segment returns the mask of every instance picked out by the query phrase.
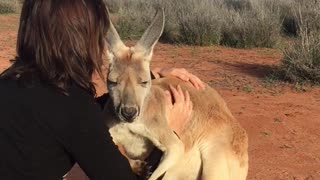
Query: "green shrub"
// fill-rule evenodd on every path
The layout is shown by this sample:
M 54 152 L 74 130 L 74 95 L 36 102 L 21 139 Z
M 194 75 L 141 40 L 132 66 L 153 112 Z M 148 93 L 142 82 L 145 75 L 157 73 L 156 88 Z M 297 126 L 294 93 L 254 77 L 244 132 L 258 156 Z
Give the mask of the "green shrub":
M 296 2 L 294 2 L 298 0 L 293 0 L 285 1 L 287 0 L 283 0 L 279 3 L 280 13 L 280 18 L 282 21 L 282 33 L 287 36 L 292 37 L 296 37 L 298 34 L 298 21 L 294 13 L 294 7 L 296 6 Z
M 249 0 L 225 0 L 224 2 L 226 5 L 228 9 L 232 9 L 237 11 L 240 12 L 238 11 L 243 11 L 247 9 L 251 9 L 251 4 Z
M 16 0 L 0 0 L 0 14 L 10 13 L 14 13 L 17 12 L 19 5 L 18 1 Z
M 240 48 L 265 47 L 277 47 L 278 43 L 283 39 L 282 36 L 288 36 L 295 37 L 299 36 L 301 22 L 296 12 L 295 8 L 300 7 L 300 12 L 306 17 L 312 18 L 317 15 L 317 12 L 309 9 L 314 6 L 318 6 L 320 2 L 307 0 L 187 0 L 179 1 L 157 0 L 105 0 L 110 10 L 117 18 L 115 24 L 121 36 L 125 39 L 134 39 L 139 37 L 150 23 L 158 6 L 166 8 L 166 26 L 161 40 L 170 43 L 179 43 L 197 45 L 205 45 L 218 44 Z M 310 29 L 320 28 L 315 25 Z
M 142 11 L 136 11 L 129 9 L 124 9 L 120 8 L 119 13 L 118 19 L 116 25 L 115 25 L 120 35 L 123 39 L 136 39 L 140 37 L 147 27 L 148 25 L 151 21 L 151 19 L 147 17 L 146 16 L 147 13 Z
M 178 4 L 179 10 L 175 13 L 177 13 L 179 28 L 180 35 L 179 36 L 179 42 L 187 44 L 196 45 L 206 45 L 219 44 L 221 33 L 222 20 L 219 15 L 221 4 L 216 3 L 210 5 L 210 0 L 188 0 L 188 3 L 182 3 Z
M 319 40 L 320 36 L 318 35 L 315 37 L 312 35 L 308 35 L 307 39 L 301 38 L 294 44 L 294 46 L 286 50 L 285 51 L 285 56 L 282 62 L 281 67 L 281 75 L 283 79 L 295 83 L 302 83 L 306 82 L 314 84 L 320 84 L 320 45 L 319 47 L 320 42 Z M 305 43 L 310 40 L 308 45 Z M 318 38 L 314 40 L 313 38 Z
M 320 4 L 315 1 L 310 2 L 306 3 L 300 3 L 295 6 L 295 16 L 298 21 L 298 37 L 294 43 L 293 46 L 285 50 L 284 51 L 285 56 L 282 62 L 280 71 L 283 79 L 296 83 L 300 83 L 307 82 L 314 84 L 320 84 L 320 24 L 319 26 L 320 18 Z
M 153 17 L 155 8 L 160 6 L 166 8 L 166 25 L 162 39 L 167 42 L 176 43 L 181 43 L 195 45 L 206 45 L 219 44 L 241 48 L 258 47 L 275 47 L 280 38 L 281 28 L 281 22 L 277 0 L 262 0 L 258 1 L 250 0 L 186 0 L 182 1 L 152 0 L 147 1 L 141 0 L 106 0 L 111 12 L 115 12 L 118 17 L 117 25 L 120 34 L 125 37 L 136 37 L 141 34 Z
M 262 1 L 248 1 L 243 5 L 239 9 L 239 5 L 235 6 L 238 8 L 229 9 L 223 26 L 221 44 L 223 45 L 240 48 L 265 47 L 275 47 L 278 43 L 281 37 L 281 25 L 279 10 L 277 1 L 273 0 L 268 0 Z
M 116 12 L 117 13 L 113 13 L 116 18 L 115 22 L 114 22 L 117 30 L 118 30 L 120 36 L 124 39 L 135 39 L 139 38 L 151 22 L 155 14 L 155 3 L 151 2 L 147 2 L 140 0 L 134 1 L 126 0 L 120 1 L 122 0 L 119 1 L 106 1 L 108 6 L 110 3 L 113 6 L 109 7 L 111 13 L 112 12 Z

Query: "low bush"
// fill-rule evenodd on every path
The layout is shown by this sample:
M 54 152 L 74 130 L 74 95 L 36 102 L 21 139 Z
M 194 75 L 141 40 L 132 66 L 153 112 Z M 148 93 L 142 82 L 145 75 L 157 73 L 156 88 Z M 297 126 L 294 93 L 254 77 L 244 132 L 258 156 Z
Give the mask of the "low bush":
M 295 7 L 294 13 L 297 20 L 298 26 L 298 36 L 296 40 L 291 47 L 284 50 L 285 56 L 280 67 L 281 77 L 294 83 L 302 83 L 306 82 L 319 85 L 320 83 L 320 24 L 319 26 L 320 18 L 320 4 L 316 1 L 308 1 L 308 3 L 304 3 L 300 1 Z
M 259 47 L 273 47 L 277 45 L 281 32 L 281 22 L 278 5 L 276 0 L 263 0 L 259 1 L 249 0 L 205 0 L 163 1 L 152 0 L 148 1 L 138 0 L 133 1 L 129 0 L 106 0 L 111 12 L 118 16 L 116 25 L 121 35 L 125 38 L 130 38 L 139 36 L 151 20 L 154 14 L 154 9 L 159 6 L 165 8 L 167 17 L 166 26 L 162 40 L 169 42 L 197 45 L 205 45 L 220 44 L 229 46 L 242 48 Z
M 0 14 L 13 13 L 17 12 L 19 7 L 19 2 L 16 0 L 0 0 Z
M 224 6 L 218 1 L 214 2 L 216 3 L 209 2 L 213 0 L 188 0 L 188 3 L 182 3 L 180 2 L 175 6 L 180 8 L 176 11 L 177 15 L 177 23 L 179 26 L 179 42 L 187 44 L 196 45 L 206 45 L 219 44 L 221 36 L 221 29 L 223 20 L 219 14 L 224 12 L 223 11 Z

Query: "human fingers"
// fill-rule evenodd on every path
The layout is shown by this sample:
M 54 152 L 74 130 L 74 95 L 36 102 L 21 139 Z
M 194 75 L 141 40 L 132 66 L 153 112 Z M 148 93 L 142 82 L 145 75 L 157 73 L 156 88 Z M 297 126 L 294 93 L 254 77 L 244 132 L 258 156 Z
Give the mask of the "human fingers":
M 205 89 L 205 84 L 196 76 L 186 70 L 187 69 L 181 68 L 177 68 L 172 71 L 172 75 L 173 75 L 185 81 L 190 81 L 193 86 L 197 89 L 199 90 L 202 89 L 202 90 Z
M 190 98 L 190 95 L 188 91 L 185 91 L 185 98 L 184 111 L 185 121 L 189 121 L 191 119 L 192 115 L 193 108 L 193 104 Z
M 178 68 L 175 70 L 181 73 L 184 73 L 185 74 L 189 72 L 184 68 Z
M 162 76 L 160 74 L 161 68 L 155 68 L 151 70 L 152 73 L 156 79 L 160 78 Z
M 171 109 L 173 105 L 171 95 L 169 91 L 165 91 L 165 95 L 167 107 L 170 109 Z
M 179 84 L 177 87 L 178 92 L 181 97 L 181 99 L 185 100 L 185 95 L 183 91 L 182 90 L 181 86 Z
M 190 103 L 188 107 L 188 113 L 187 113 L 190 120 L 193 110 L 193 103 L 191 100 Z
M 196 89 L 200 89 L 204 90 L 205 89 L 205 85 L 203 81 L 202 81 L 196 76 L 190 73 L 189 78 L 190 76 L 190 80 L 189 81 L 196 87 L 198 88 Z
M 173 74 L 172 75 L 184 81 L 189 81 L 189 77 L 187 76 L 188 75 L 180 71 L 175 71 L 171 73 Z
M 185 99 L 186 107 L 188 108 L 189 107 L 191 102 L 190 99 L 190 95 L 188 91 L 185 91 Z
M 173 96 L 174 102 L 174 104 L 179 103 L 183 102 L 182 101 L 182 98 L 184 97 L 181 97 L 180 92 L 177 90 L 179 89 L 177 89 L 171 85 L 169 86 Z

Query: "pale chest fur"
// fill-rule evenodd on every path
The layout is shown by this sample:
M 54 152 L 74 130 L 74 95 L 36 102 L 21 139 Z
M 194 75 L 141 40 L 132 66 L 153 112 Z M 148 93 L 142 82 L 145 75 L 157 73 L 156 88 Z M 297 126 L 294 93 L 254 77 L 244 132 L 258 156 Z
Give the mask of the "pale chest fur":
M 132 158 L 130 159 L 135 159 L 144 160 L 145 156 L 147 156 L 152 148 L 153 146 L 151 142 L 145 137 L 147 137 L 151 136 L 147 129 L 143 124 L 139 123 L 118 123 L 111 127 L 109 130 L 115 144 L 122 145 L 124 148 L 128 157 Z

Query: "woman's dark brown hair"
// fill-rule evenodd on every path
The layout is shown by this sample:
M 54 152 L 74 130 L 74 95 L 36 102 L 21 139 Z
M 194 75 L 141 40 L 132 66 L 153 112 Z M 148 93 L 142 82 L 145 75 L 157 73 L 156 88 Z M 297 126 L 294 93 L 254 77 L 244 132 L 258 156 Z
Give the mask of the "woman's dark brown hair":
M 22 9 L 17 42 L 17 55 L 15 64 L 1 75 L 1 79 L 32 79 L 33 76 L 37 75 L 41 81 L 58 88 L 62 92 L 67 93 L 67 88 L 71 83 L 75 83 L 91 93 L 95 94 L 95 89 L 91 80 L 93 72 L 97 72 L 102 76 L 101 67 L 103 62 L 104 42 L 104 38 L 109 27 L 108 12 L 103 0 L 25 0 Z

